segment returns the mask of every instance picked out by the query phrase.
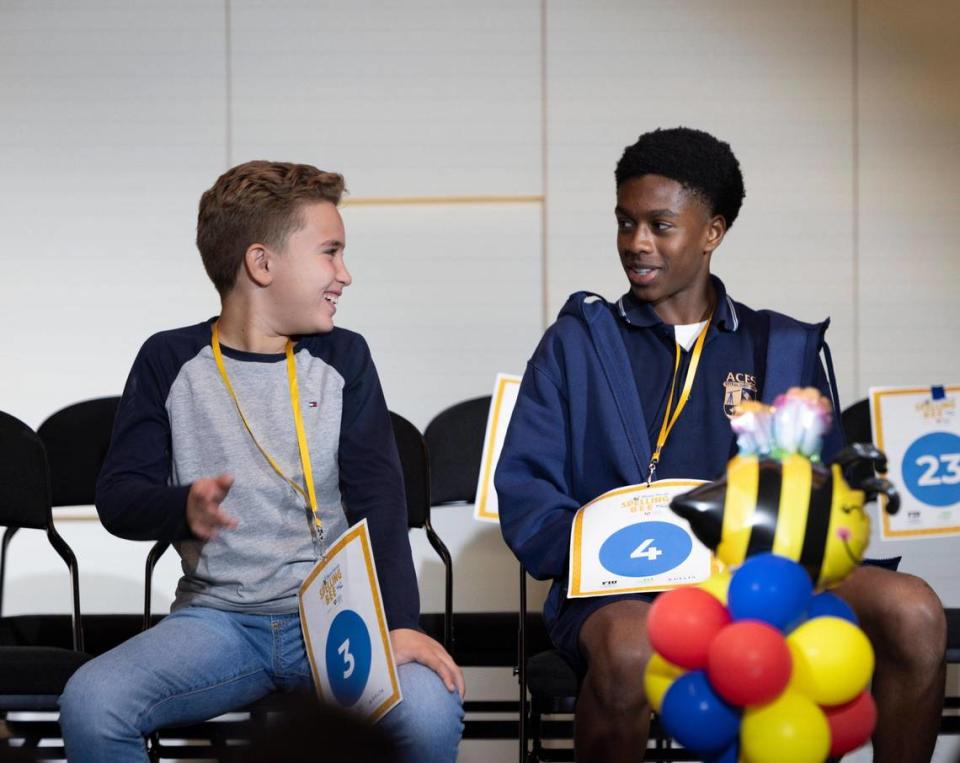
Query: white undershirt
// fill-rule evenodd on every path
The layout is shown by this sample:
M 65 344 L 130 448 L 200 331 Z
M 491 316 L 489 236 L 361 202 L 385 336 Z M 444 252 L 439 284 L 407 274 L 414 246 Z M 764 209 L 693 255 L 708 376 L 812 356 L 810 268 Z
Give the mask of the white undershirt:
M 690 350 L 695 342 L 698 335 L 706 323 L 706 321 L 702 321 L 694 324 L 674 325 L 676 342 L 686 351 Z

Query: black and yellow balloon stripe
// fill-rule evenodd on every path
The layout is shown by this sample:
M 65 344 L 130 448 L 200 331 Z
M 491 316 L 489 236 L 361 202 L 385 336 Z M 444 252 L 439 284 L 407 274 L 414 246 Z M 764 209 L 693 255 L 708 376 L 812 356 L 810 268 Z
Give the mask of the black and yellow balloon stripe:
M 714 551 L 720 561 L 733 568 L 752 555 L 769 552 L 795 560 L 803 566 L 817 587 L 828 587 L 842 580 L 860 560 L 869 538 L 869 520 L 863 508 L 865 497 L 864 491 L 852 489 L 845 481 L 839 466 L 825 467 L 799 455 L 790 455 L 781 460 L 761 459 L 755 456 L 736 456 L 728 465 L 726 475 L 718 481 L 706 484 L 674 499 L 671 505 L 674 511 L 687 520 L 698 539 Z

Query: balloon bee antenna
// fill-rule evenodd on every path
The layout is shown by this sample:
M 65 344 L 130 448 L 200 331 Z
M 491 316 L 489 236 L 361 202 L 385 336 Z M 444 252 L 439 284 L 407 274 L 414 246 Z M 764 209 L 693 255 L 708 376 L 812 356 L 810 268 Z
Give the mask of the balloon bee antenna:
M 877 477 L 871 477 L 862 481 L 856 488 L 865 492 L 865 496 L 868 501 L 875 500 L 880 493 L 884 494 L 886 498 L 886 511 L 889 515 L 893 515 L 897 513 L 900 507 L 900 500 L 898 491 L 892 483 L 885 479 Z
M 887 469 L 887 460 L 885 454 L 871 443 L 852 443 L 840 451 L 832 461 L 837 464 L 845 471 L 851 466 L 864 464 L 866 461 L 877 473 L 885 473 Z

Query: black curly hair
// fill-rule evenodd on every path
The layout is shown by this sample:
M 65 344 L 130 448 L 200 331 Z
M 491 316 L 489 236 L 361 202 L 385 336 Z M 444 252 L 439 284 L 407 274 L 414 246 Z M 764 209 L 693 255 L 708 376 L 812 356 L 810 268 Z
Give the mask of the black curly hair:
M 745 193 L 742 175 L 739 164 L 728 143 L 719 140 L 706 132 L 686 127 L 656 129 L 641 135 L 635 144 L 627 146 L 614 171 L 618 190 L 627 180 L 649 174 L 660 175 L 674 180 L 703 199 L 710 208 L 711 213 L 723 216 L 729 229 L 738 215 Z

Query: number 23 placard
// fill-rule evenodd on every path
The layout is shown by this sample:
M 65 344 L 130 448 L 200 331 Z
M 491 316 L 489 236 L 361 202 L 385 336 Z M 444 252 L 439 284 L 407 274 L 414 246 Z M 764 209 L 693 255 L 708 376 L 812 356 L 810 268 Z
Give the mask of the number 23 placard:
M 960 385 L 911 388 L 874 388 L 870 390 L 871 417 L 875 443 L 886 454 L 888 461 L 887 477 L 897 486 L 901 496 L 901 510 L 892 517 L 881 511 L 881 538 L 886 539 L 909 539 L 960 534 Z

